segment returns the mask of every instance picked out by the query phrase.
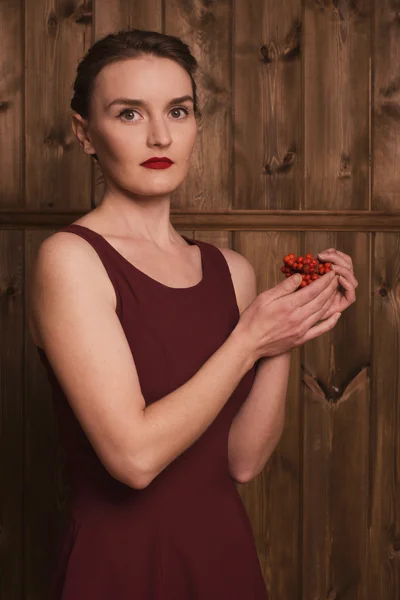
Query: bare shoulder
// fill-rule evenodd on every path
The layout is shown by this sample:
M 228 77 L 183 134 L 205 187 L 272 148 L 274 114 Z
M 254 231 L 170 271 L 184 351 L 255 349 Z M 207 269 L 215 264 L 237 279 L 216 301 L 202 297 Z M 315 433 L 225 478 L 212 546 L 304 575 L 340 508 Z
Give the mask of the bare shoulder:
M 28 322 L 31 335 L 35 344 L 42 347 L 43 343 L 38 326 L 39 312 L 42 308 L 43 304 L 41 300 L 46 279 L 53 273 L 59 277 L 63 275 L 81 287 L 83 281 L 88 282 L 93 289 L 105 299 L 115 310 L 116 306 L 115 290 L 99 257 L 93 247 L 80 236 L 61 231 L 53 234 L 42 241 L 34 259 L 28 285 Z
M 81 265 L 87 273 L 90 284 L 96 285 L 97 289 L 105 294 L 105 297 L 113 303 L 114 309 L 116 308 L 116 300 L 115 291 L 104 266 L 99 256 L 93 246 L 80 236 L 69 232 L 58 231 L 47 238 L 42 243 L 39 249 L 42 253 L 48 256 L 48 262 L 51 263 L 53 259 L 56 267 L 58 260 L 66 266 Z
M 241 314 L 254 299 L 257 295 L 257 285 L 256 274 L 252 264 L 246 257 L 234 250 L 229 248 L 224 248 L 218 247 L 226 259 L 231 275 L 235 291 L 238 307 Z

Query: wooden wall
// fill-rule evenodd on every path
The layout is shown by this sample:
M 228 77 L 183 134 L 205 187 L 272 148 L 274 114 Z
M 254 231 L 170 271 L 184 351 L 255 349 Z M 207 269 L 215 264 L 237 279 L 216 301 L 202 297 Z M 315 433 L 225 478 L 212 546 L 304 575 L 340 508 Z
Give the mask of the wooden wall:
M 316 252 L 332 246 L 352 255 L 359 284 L 356 303 L 346 311 L 333 331 L 293 351 L 284 435 L 262 474 L 247 485 L 238 486 L 252 523 L 262 569 L 273 600 L 398 600 L 400 596 L 400 308 L 400 3 L 396 0 L 118 0 L 82 1 L 17 0 L 0 3 L 0 156 L 0 410 L 0 600 L 42 600 L 66 513 L 69 492 L 63 470 L 63 451 L 59 444 L 48 384 L 26 326 L 26 287 L 33 258 L 42 240 L 96 206 L 101 198 L 98 167 L 82 154 L 71 128 L 69 103 L 78 60 L 95 40 L 116 29 L 131 27 L 156 30 L 180 36 L 191 47 L 200 64 L 198 80 L 203 119 L 190 175 L 173 197 L 171 220 L 178 231 L 218 245 L 232 247 L 250 259 L 257 272 L 259 292 L 281 281 L 280 260 L 287 252 Z

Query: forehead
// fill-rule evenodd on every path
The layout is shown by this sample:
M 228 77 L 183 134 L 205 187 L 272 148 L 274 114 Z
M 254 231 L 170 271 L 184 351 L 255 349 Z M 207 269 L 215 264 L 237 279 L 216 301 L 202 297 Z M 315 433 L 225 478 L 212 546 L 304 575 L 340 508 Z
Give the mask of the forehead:
M 167 100 L 174 96 L 179 96 L 193 92 L 190 77 L 184 68 L 171 59 L 151 56 L 145 56 L 132 59 L 128 59 L 105 66 L 96 77 L 95 84 L 96 95 L 100 95 L 106 104 L 119 96 L 135 98 Z

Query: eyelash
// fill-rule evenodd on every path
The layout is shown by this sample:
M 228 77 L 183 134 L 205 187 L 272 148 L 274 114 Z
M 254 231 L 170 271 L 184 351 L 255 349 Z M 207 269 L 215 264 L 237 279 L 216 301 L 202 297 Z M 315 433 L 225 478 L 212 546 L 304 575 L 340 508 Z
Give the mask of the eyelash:
M 190 111 L 186 108 L 182 106 L 177 106 L 173 108 L 171 110 L 178 110 L 176 109 L 182 110 L 185 112 L 186 116 L 189 115 Z M 129 112 L 137 112 L 137 110 L 135 109 L 124 109 L 119 113 L 117 117 L 120 118 L 124 113 Z M 125 122 L 134 122 L 134 120 L 125 120 Z M 177 118 L 173 120 L 182 120 Z

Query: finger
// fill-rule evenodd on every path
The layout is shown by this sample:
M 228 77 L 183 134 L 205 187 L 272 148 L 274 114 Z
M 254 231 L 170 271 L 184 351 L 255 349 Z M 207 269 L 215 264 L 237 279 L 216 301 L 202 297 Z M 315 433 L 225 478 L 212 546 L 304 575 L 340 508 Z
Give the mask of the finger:
M 315 280 L 310 284 L 296 291 L 296 293 L 292 295 L 291 300 L 293 308 L 297 308 L 305 305 L 309 303 L 320 295 L 329 285 L 335 278 L 335 271 L 330 271 L 319 278 Z
M 355 302 L 356 298 L 356 296 L 354 288 L 352 284 L 347 281 L 344 277 L 340 275 L 339 277 L 339 281 L 340 285 L 344 288 L 345 292 L 344 296 L 347 302 L 346 301 L 347 306 Z
M 318 310 L 305 319 L 304 323 L 303 323 L 305 331 L 306 331 L 320 321 L 320 320 L 329 318 L 331 315 L 326 313 L 328 312 L 335 300 L 336 293 L 335 291 L 328 299 L 319 310 Z M 338 311 L 333 311 L 336 312 Z
M 333 270 L 339 275 L 343 277 L 347 280 L 352 284 L 354 288 L 358 287 L 359 283 L 358 282 L 351 271 L 346 267 L 338 265 L 332 265 Z
M 346 255 L 342 256 L 338 251 L 331 252 L 327 252 L 319 253 L 318 257 L 322 258 L 323 261 L 327 261 L 331 262 L 335 264 L 340 264 L 347 267 L 351 271 L 353 272 L 353 266 L 350 258 Z
M 336 250 L 336 252 L 346 260 L 351 263 L 352 263 L 352 260 L 350 256 L 346 254 L 339 250 Z
M 338 286 L 338 278 L 336 275 L 331 281 L 328 287 L 321 291 L 318 296 L 312 299 L 311 301 L 297 309 L 293 313 L 293 317 L 301 322 L 305 321 L 308 318 L 316 313 L 321 310 L 324 305 L 330 298 L 336 294 Z
M 310 328 L 302 338 L 298 341 L 297 345 L 301 345 L 312 339 L 321 335 L 327 332 L 332 329 L 336 324 L 341 314 L 337 312 L 329 318 L 321 322 L 321 323 Z

